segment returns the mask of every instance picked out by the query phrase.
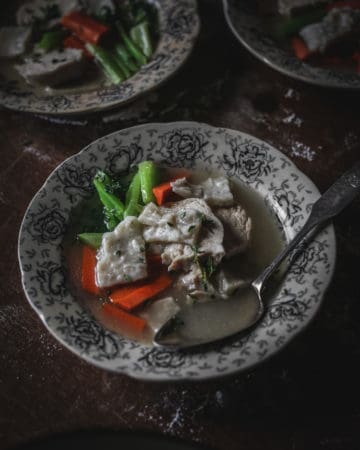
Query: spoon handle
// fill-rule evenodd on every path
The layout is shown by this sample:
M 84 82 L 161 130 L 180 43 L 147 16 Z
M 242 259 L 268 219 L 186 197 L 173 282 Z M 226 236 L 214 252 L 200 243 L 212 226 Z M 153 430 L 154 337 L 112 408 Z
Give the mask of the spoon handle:
M 259 296 L 264 284 L 279 266 L 286 257 L 296 248 L 298 244 L 304 240 L 311 230 L 316 227 L 320 227 L 323 223 L 339 214 L 360 192 L 360 162 L 357 162 L 351 169 L 346 172 L 314 203 L 310 214 L 304 226 L 288 245 L 260 275 L 254 280 L 252 284 Z

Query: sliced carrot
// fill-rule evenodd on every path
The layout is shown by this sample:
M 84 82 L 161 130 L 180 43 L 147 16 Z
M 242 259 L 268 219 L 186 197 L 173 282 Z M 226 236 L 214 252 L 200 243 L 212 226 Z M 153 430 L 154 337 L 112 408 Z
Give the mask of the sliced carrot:
M 85 56 L 90 59 L 93 59 L 93 55 L 86 49 L 85 45 L 80 39 L 73 35 L 69 35 L 71 36 L 66 37 L 63 43 L 64 47 L 65 48 L 69 48 L 82 50 Z
M 159 206 L 163 205 L 165 202 L 169 200 L 172 195 L 174 195 L 172 188 L 171 183 L 181 178 L 186 178 L 186 177 L 185 173 L 184 175 L 180 175 L 173 178 L 168 182 L 163 183 L 153 188 L 153 193 Z
M 77 11 L 73 11 L 67 15 L 63 16 L 61 20 L 61 24 L 66 28 L 71 30 L 76 34 L 78 38 L 85 42 L 92 43 L 90 44 L 98 45 L 100 41 L 105 35 L 109 33 L 109 27 L 97 21 L 91 17 L 87 15 Z
M 156 199 L 158 205 L 160 206 L 164 204 L 166 200 L 173 191 L 172 190 L 171 182 L 167 182 L 159 185 L 153 188 L 153 193 Z
M 174 280 L 166 273 L 159 273 L 161 274 L 152 279 L 142 282 L 120 287 L 112 292 L 109 297 L 111 301 L 127 310 L 131 310 L 135 308 L 156 295 L 171 285 Z
M 301 60 L 304 60 L 309 57 L 311 52 L 302 39 L 298 37 L 294 37 L 292 40 L 292 46 L 294 51 L 297 58 Z
M 96 250 L 88 246 L 83 246 L 82 263 L 82 286 L 85 291 L 95 294 L 100 294 L 100 288 L 96 285 L 96 281 L 95 268 L 97 263 L 96 254 Z
M 121 325 L 123 327 L 127 328 L 132 331 L 140 332 L 144 331 L 145 327 L 146 327 L 147 323 L 144 319 L 128 313 L 116 306 L 107 303 L 103 305 L 103 309 L 104 313 L 116 319 Z

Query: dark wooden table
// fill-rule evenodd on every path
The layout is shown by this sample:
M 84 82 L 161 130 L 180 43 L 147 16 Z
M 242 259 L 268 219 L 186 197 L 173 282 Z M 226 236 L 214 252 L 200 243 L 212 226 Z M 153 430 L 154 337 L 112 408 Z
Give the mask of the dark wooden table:
M 152 384 L 105 372 L 86 363 L 61 346 L 44 328 L 26 301 L 21 285 L 17 257 L 17 239 L 20 223 L 29 202 L 49 174 L 58 164 L 93 140 L 112 131 L 142 122 L 157 121 L 194 120 L 245 131 L 269 142 L 286 154 L 323 190 L 360 156 L 360 93 L 334 91 L 306 85 L 287 78 L 266 67 L 245 51 L 227 29 L 219 1 L 203 1 L 199 3 L 203 29 L 194 52 L 182 71 L 158 91 L 124 109 L 102 115 L 83 116 L 71 120 L 50 121 L 40 117 L 4 110 L 0 110 L 0 240 L 0 448 L 6 448 L 55 433 L 81 429 L 144 430 L 203 444 L 218 449 L 339 450 L 360 448 L 360 394 L 359 390 L 360 326 L 359 269 L 360 247 L 360 204 L 357 200 L 335 220 L 338 244 L 337 265 L 333 281 L 320 312 L 310 326 L 278 355 L 257 368 L 230 378 L 208 382 Z

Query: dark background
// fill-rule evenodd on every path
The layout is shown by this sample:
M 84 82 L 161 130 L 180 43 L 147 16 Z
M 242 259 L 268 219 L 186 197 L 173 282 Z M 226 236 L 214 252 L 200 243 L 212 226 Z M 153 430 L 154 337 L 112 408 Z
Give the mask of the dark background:
M 248 54 L 235 39 L 226 26 L 220 1 L 201 0 L 199 4 L 202 31 L 194 52 L 182 70 L 161 89 L 117 112 L 51 121 L 41 117 L 0 109 L 0 449 L 65 431 L 101 429 L 155 432 L 218 449 L 337 450 L 360 448 L 360 399 L 359 386 L 360 326 L 359 270 L 360 244 L 360 201 L 356 201 L 335 220 L 338 248 L 336 271 L 320 312 L 308 328 L 275 357 L 252 370 L 233 377 L 209 382 L 183 383 L 144 383 L 92 367 L 65 349 L 50 336 L 28 304 L 22 290 L 17 258 L 17 238 L 20 224 L 28 203 L 53 169 L 62 161 L 95 139 L 117 129 L 149 121 L 196 120 L 218 126 L 242 130 L 265 140 L 283 152 L 323 190 L 360 156 L 360 94 L 313 87 L 287 78 L 268 68 Z

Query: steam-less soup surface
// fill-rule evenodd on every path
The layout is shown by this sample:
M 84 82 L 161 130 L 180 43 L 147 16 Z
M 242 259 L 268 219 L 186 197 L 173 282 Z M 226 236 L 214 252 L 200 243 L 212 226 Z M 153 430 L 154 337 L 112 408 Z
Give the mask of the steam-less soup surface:
M 74 296 L 107 328 L 127 337 L 149 344 L 158 330 L 169 320 L 168 331 L 189 338 L 203 338 L 207 340 L 236 332 L 242 319 L 247 324 L 257 313 L 257 305 L 249 284 L 273 259 L 282 250 L 284 239 L 279 224 L 261 196 L 254 190 L 234 179 L 228 179 L 218 173 L 211 174 L 198 171 L 187 171 L 184 178 L 184 170 L 161 168 L 161 185 L 172 180 L 165 199 L 158 197 L 140 208 L 138 217 L 128 216 L 111 233 L 105 234 L 96 253 L 95 283 L 103 285 L 98 295 L 84 291 L 84 244 L 76 237 L 83 231 L 104 232 L 102 206 L 96 194 L 92 199 L 86 201 L 73 211 L 73 218 L 66 241 L 65 249 L 68 265 L 69 278 Z M 137 302 L 147 288 L 149 292 L 145 300 Z M 138 317 L 141 322 L 134 325 L 128 318 Z M 109 259 L 106 251 L 113 252 L 115 260 Z M 114 273 L 101 272 L 104 268 L 111 271 L 115 267 Z M 115 314 L 111 313 L 110 308 L 116 308 Z M 119 264 L 115 256 L 122 258 Z M 116 315 L 118 311 L 126 317 Z

